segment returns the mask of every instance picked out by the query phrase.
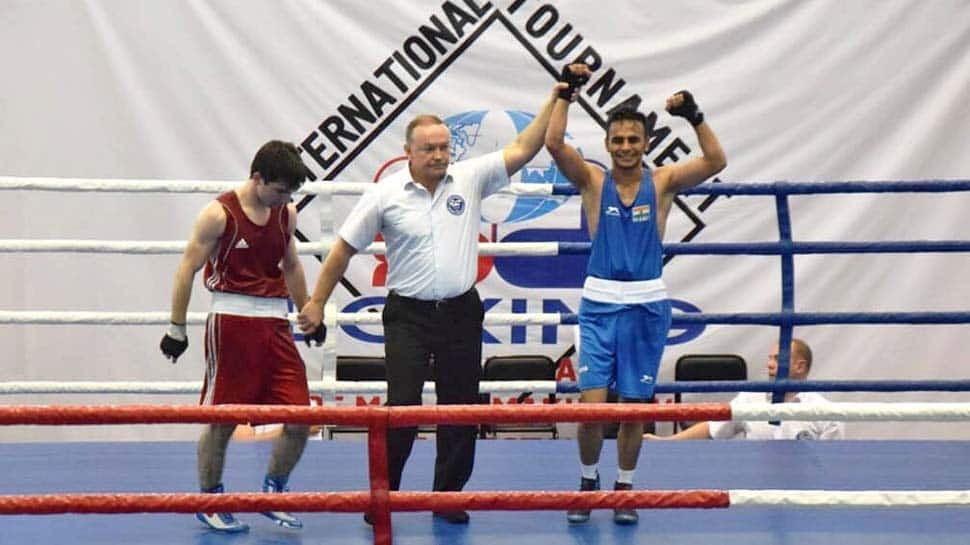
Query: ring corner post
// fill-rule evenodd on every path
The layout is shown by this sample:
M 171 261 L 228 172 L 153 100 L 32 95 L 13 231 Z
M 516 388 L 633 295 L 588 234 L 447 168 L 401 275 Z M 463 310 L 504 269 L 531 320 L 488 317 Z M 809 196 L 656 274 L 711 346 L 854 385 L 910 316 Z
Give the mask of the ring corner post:
M 392 531 L 389 492 L 389 483 L 387 453 L 387 434 L 389 418 L 389 409 L 382 407 L 368 408 L 368 453 L 370 485 L 370 514 L 373 521 L 374 541 L 375 545 L 392 545 Z
M 788 375 L 790 358 L 790 347 L 793 335 L 794 291 L 794 257 L 790 211 L 787 193 L 777 193 L 775 196 L 781 252 L 780 254 L 781 262 L 782 317 L 780 322 L 778 368 L 776 378 L 787 379 Z M 772 403 L 780 403 L 784 401 L 785 392 L 775 390 L 772 395 Z

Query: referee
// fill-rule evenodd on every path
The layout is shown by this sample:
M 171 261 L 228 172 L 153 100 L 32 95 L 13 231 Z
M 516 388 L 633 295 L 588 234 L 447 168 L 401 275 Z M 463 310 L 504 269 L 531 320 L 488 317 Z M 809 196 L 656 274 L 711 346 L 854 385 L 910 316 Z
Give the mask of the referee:
M 421 405 L 424 382 L 433 366 L 438 404 L 478 404 L 481 373 L 483 305 L 474 286 L 477 274 L 478 246 L 482 200 L 510 184 L 510 177 L 532 159 L 542 147 L 553 104 L 559 94 L 572 92 L 565 83 L 558 83 L 534 120 L 500 151 L 449 165 L 451 140 L 448 127 L 435 115 L 419 115 L 407 125 L 404 149 L 409 165 L 367 190 L 348 217 L 322 267 L 311 299 L 301 310 L 298 318 L 301 331 L 312 332 L 323 320 L 323 308 L 346 269 L 351 257 L 381 233 L 386 243 L 388 297 L 383 312 L 389 406 Z M 437 426 L 437 447 L 433 491 L 460 491 L 472 473 L 475 452 L 476 426 Z M 389 429 L 387 440 L 390 490 L 399 490 L 404 467 L 417 433 L 414 427 Z M 434 512 L 434 517 L 459 525 L 470 519 L 466 511 Z

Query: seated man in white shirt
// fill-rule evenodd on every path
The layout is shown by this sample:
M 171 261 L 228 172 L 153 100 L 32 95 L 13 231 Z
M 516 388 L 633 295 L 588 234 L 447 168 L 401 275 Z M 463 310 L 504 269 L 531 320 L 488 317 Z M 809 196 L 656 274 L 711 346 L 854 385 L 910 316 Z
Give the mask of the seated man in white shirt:
M 772 424 L 768 422 L 749 422 L 714 421 L 698 423 L 680 432 L 670 436 L 645 435 L 645 439 L 754 439 L 759 440 L 782 439 L 813 439 L 828 440 L 844 438 L 844 424 L 836 421 L 784 421 L 779 424 Z M 800 339 L 792 339 L 789 378 L 795 380 L 805 380 L 810 372 L 812 361 L 812 352 L 808 344 Z M 786 392 L 784 402 L 789 403 L 805 403 L 816 404 L 829 402 L 818 393 L 808 392 L 803 393 Z M 771 393 L 744 392 L 739 394 L 731 401 L 731 405 L 771 402 Z M 776 345 L 768 358 L 767 366 L 769 378 L 775 379 L 778 367 L 778 348 Z

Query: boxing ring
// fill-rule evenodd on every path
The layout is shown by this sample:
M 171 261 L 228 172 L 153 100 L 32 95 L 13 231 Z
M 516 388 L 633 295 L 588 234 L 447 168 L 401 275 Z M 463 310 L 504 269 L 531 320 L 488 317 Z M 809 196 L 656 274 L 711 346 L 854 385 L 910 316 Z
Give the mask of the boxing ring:
M 277 421 L 365 425 L 370 429 L 368 442 L 312 442 L 292 479 L 304 491 L 285 494 L 178 494 L 174 490 L 194 490 L 194 450 L 184 443 L 0 444 L 9 472 L 0 495 L 0 543 L 46 542 L 70 536 L 73 542 L 194 543 L 392 543 L 432 543 L 559 542 L 565 539 L 585 544 L 688 543 L 966 543 L 970 522 L 965 514 L 970 501 L 970 441 L 731 442 L 650 442 L 644 448 L 635 492 L 563 492 L 577 480 L 575 446 L 563 441 L 528 441 L 531 463 L 508 463 L 523 444 L 517 441 L 480 441 L 475 474 L 463 493 L 388 492 L 383 432 L 389 427 L 436 423 L 722 420 L 970 421 L 969 403 L 835 403 L 823 406 L 778 403 L 739 409 L 722 404 L 623 407 L 614 405 L 417 407 L 379 408 L 230 406 L 11 406 L 0 408 L 0 425 L 130 424 Z M 970 252 L 969 241 L 797 242 L 792 239 L 787 196 L 813 193 L 970 191 L 970 181 L 720 184 L 692 189 L 691 194 L 774 195 L 781 239 L 776 243 L 665 244 L 667 254 L 779 255 L 782 269 L 782 307 L 779 313 L 674 315 L 674 323 L 767 325 L 779 329 L 779 376 L 786 376 L 792 327 L 828 324 L 968 324 L 970 312 L 795 313 L 793 256 L 800 254 Z M 658 385 L 657 392 L 769 391 L 779 400 L 785 391 L 968 391 L 970 381 L 780 381 L 772 382 L 722 382 Z M 205 511 L 257 512 L 270 509 L 311 513 L 301 533 L 286 532 L 265 521 L 243 537 L 206 532 L 181 513 Z M 238 184 L 60 180 L 1 178 L 0 189 L 78 191 L 222 192 Z M 1 311 L 0 324 L 168 324 L 168 312 L 141 313 Z M 0 383 L 0 393 L 182 393 L 198 391 L 198 383 L 66 383 L 52 382 Z M 0 241 L 0 252 L 60 252 L 181 253 L 184 242 Z M 225 476 L 234 482 L 258 482 L 268 444 L 234 444 Z M 569 507 L 644 509 L 638 526 L 617 527 L 598 511 L 587 525 L 568 527 L 563 512 Z M 540 243 L 515 245 L 482 244 L 484 255 L 588 253 L 588 244 Z M 402 486 L 407 490 L 428 488 L 432 448 L 419 441 Z M 573 324 L 576 317 L 568 314 L 488 314 L 485 323 Z M 327 375 L 310 387 L 319 392 L 380 392 L 383 383 L 342 384 Z M 469 526 L 444 525 L 415 510 L 477 510 Z M 483 391 L 568 391 L 553 382 L 483 383 Z M 360 184 L 329 183 L 307 188 L 306 193 L 359 193 Z M 379 323 L 379 315 L 327 313 L 330 323 Z M 572 188 L 530 185 L 512 190 L 564 194 Z M 320 253 L 326 242 L 299 244 L 301 254 Z M 362 511 L 375 516 L 374 532 L 359 519 Z M 113 516 L 74 513 L 170 513 Z M 190 312 L 189 322 L 202 323 L 204 314 Z M 602 459 L 614 457 L 608 445 Z

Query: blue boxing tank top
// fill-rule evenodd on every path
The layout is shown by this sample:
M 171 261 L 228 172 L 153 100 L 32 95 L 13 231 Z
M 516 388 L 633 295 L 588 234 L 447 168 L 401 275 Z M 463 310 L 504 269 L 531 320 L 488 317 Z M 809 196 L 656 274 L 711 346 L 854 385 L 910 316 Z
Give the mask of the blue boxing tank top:
M 652 280 L 662 276 L 662 243 L 657 229 L 656 218 L 657 207 L 656 194 L 651 172 L 645 169 L 636 198 L 631 206 L 624 205 L 619 196 L 611 171 L 607 171 L 602 188 L 598 227 L 593 240 L 591 253 L 586 275 L 607 280 L 632 281 Z

